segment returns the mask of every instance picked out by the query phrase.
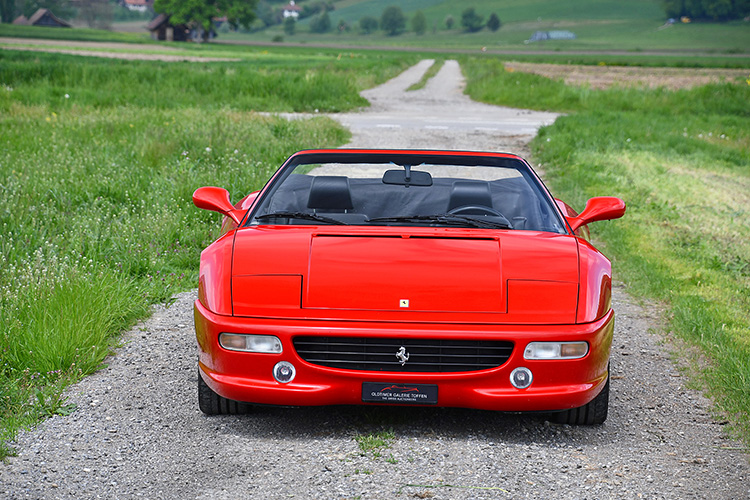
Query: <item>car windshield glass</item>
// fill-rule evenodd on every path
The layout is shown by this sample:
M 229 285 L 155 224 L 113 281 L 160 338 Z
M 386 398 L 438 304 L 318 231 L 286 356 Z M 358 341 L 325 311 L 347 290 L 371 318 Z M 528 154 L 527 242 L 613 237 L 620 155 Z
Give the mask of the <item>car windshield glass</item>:
M 525 163 L 513 158 L 500 158 L 495 156 L 427 155 L 405 154 L 361 155 L 349 154 L 313 154 L 294 157 L 285 165 L 266 188 L 248 220 L 247 225 L 323 225 L 461 227 L 494 230 L 529 230 L 565 233 L 563 222 L 552 205 L 553 201 Z

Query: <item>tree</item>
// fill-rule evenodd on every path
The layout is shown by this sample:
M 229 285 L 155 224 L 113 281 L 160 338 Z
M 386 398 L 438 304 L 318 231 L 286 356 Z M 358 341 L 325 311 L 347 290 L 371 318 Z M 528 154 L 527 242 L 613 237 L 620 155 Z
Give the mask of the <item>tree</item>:
M 154 5 L 155 12 L 169 15 L 171 23 L 176 25 L 183 24 L 195 29 L 202 28 L 204 33 L 204 40 L 206 40 L 213 26 L 212 18 L 222 16 L 226 16 L 231 27 L 236 29 L 239 25 L 248 28 L 255 18 L 255 7 L 258 0 L 155 0 Z
M 313 18 L 310 22 L 310 31 L 314 33 L 324 33 L 330 31 L 331 27 L 331 21 L 326 10 L 321 14 Z
M 483 21 L 483 17 L 478 15 L 473 7 L 471 7 L 464 10 L 462 14 L 461 24 L 467 32 L 476 32 L 481 30 L 484 25 Z
M 732 0 L 716 0 L 709 2 L 705 2 L 704 9 L 706 16 L 714 20 L 729 20 L 732 16 L 733 10 Z
M 9 11 L 12 18 L 8 22 L 12 22 L 18 14 L 22 14 L 29 19 L 38 9 L 43 8 L 49 9 L 54 15 L 62 19 L 68 20 L 75 16 L 75 10 L 70 4 L 69 0 L 16 0 L 14 9 L 9 6 Z
M 454 27 L 455 23 L 455 18 L 451 15 L 447 15 L 444 21 L 445 25 L 448 30 L 450 30 Z
M 406 18 L 401 8 L 397 6 L 389 6 L 382 13 L 380 24 L 381 28 L 390 36 L 394 36 L 403 32 L 406 26 Z
M 365 34 L 370 34 L 378 29 L 378 21 L 375 17 L 369 16 L 363 16 L 359 21 L 360 31 Z
M 501 26 L 501 22 L 499 18 L 496 13 L 492 13 L 489 18 L 486 25 L 489 30 L 493 32 L 496 32 Z
M 273 7 L 268 1 L 264 0 L 260 0 L 258 3 L 255 11 L 257 18 L 261 20 L 265 26 L 270 26 L 278 23 L 280 20 L 281 13 L 273 8 Z
M 426 32 L 427 26 L 427 21 L 424 13 L 420 10 L 415 13 L 411 20 L 412 30 L 418 35 L 422 35 Z
M 295 18 L 290 16 L 285 19 L 283 25 L 284 33 L 290 36 L 294 35 L 296 30 L 296 22 Z
M 7 23 L 11 23 L 15 18 L 15 0 L 0 0 L 0 22 Z
M 79 18 L 84 19 L 90 28 L 106 29 L 110 29 L 114 17 L 113 8 L 113 4 L 105 0 L 82 0 L 78 3 L 79 7 Z

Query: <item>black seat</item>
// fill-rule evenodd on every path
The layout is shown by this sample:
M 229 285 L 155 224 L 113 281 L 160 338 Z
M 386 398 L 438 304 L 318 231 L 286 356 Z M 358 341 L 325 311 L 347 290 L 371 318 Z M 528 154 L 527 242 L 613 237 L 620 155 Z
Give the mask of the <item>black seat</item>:
M 448 212 L 465 207 L 482 207 L 493 208 L 492 198 L 490 190 L 489 183 L 482 181 L 461 180 L 453 183 L 449 199 Z M 468 211 L 462 211 L 462 213 L 472 215 L 483 214 L 487 215 L 485 211 L 468 209 Z
M 340 212 L 346 212 L 353 209 L 349 183 L 349 178 L 344 176 L 317 176 L 313 178 L 308 198 L 307 207 L 315 211 Z

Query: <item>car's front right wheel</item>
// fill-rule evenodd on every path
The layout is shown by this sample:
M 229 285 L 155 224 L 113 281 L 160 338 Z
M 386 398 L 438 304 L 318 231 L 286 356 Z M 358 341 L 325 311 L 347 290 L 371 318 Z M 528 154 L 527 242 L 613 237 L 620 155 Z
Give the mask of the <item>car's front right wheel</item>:
M 205 382 L 199 369 L 198 382 L 198 397 L 199 407 L 202 412 L 207 415 L 232 415 L 249 413 L 250 405 L 240 402 L 228 399 L 221 396 L 214 392 Z
M 607 380 L 601 392 L 590 402 L 583 406 L 566 410 L 552 414 L 553 421 L 560 424 L 579 425 L 593 425 L 602 424 L 607 418 L 608 413 L 609 391 L 610 379 L 608 374 Z

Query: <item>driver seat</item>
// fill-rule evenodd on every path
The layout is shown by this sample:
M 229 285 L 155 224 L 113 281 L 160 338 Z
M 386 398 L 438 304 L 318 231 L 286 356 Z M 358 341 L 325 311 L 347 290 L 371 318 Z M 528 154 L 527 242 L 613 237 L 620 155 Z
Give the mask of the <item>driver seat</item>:
M 493 206 L 489 183 L 484 181 L 462 180 L 453 182 L 451 190 L 447 212 L 466 206 L 479 206 L 493 209 Z M 477 209 L 463 211 L 462 213 L 466 215 L 488 215 L 485 211 Z

